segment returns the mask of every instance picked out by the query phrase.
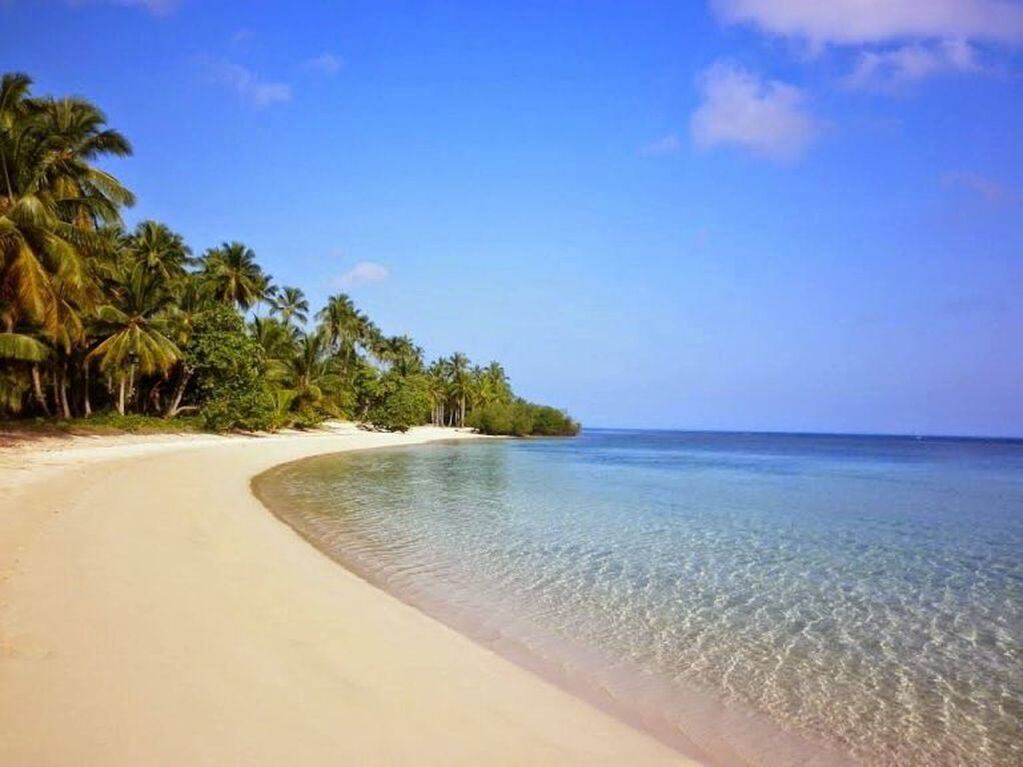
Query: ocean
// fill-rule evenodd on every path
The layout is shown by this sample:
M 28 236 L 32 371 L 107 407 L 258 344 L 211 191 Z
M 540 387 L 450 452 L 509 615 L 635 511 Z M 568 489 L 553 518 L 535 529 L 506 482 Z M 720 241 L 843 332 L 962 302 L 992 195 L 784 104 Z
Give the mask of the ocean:
M 327 554 L 398 597 L 613 713 L 711 764 L 1023 765 L 1023 442 L 979 439 L 589 430 L 574 439 L 480 441 L 323 456 L 279 467 L 256 479 L 256 490 L 278 515 Z

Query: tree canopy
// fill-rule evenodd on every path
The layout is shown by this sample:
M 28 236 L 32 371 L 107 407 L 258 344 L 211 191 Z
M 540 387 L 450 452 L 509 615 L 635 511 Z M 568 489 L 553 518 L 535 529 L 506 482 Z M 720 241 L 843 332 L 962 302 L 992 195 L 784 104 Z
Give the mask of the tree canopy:
M 506 434 L 575 434 L 579 427 L 561 411 L 528 403 L 514 396 L 503 367 L 497 361 L 478 367 L 460 352 L 427 363 L 423 350 L 409 335 L 387 335 L 343 293 L 331 296 L 315 314 L 300 287 L 275 285 L 250 247 L 239 241 L 226 241 L 195 256 L 183 237 L 163 222 L 145 220 L 126 231 L 121 215 L 136 199 L 129 189 L 96 163 L 132 154 L 129 140 L 108 125 L 103 111 L 81 98 L 33 97 L 29 76 L 12 72 L 0 78 L 0 416 L 88 417 L 97 410 L 171 418 L 192 411 L 208 429 L 271 429 L 284 426 L 310 426 L 329 418 L 350 418 L 395 431 L 426 423 Z

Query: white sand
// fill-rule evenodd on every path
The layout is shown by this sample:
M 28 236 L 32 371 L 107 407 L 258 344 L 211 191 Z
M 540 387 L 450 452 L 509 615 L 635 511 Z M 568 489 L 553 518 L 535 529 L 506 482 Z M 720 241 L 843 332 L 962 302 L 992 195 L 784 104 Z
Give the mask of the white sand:
M 536 677 L 362 581 L 316 551 L 263 508 L 249 491 L 250 477 L 278 463 L 320 453 L 449 438 L 451 431 L 425 428 L 403 435 L 368 434 L 346 427 L 327 434 L 249 438 L 188 435 L 166 437 L 79 439 L 63 444 L 0 449 L 0 765 L 12 767 L 250 765 L 630 765 L 692 764 L 674 751 Z

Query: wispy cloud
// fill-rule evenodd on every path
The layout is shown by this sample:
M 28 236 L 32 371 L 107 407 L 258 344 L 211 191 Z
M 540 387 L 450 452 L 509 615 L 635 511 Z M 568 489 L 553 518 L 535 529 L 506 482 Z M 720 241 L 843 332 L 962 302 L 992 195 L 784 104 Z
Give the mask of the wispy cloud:
M 308 69 L 313 70 L 328 75 L 333 75 L 338 73 L 344 64 L 343 60 L 332 53 L 325 52 L 321 54 L 305 61 L 304 66 Z
M 699 76 L 698 83 L 703 101 L 691 117 L 690 127 L 693 141 L 698 148 L 706 150 L 724 146 L 736 146 L 758 155 L 781 161 L 792 160 L 801 155 L 819 134 L 820 124 L 807 109 L 805 92 L 798 87 L 775 80 L 766 80 L 732 62 L 719 61 Z
M 868 50 L 860 52 L 854 69 L 844 80 L 846 86 L 858 89 L 892 90 L 934 74 L 946 72 L 975 72 L 983 70 L 976 48 L 966 41 L 945 41 L 934 44 L 912 43 L 885 50 Z
M 378 263 L 370 261 L 362 261 L 355 264 L 352 269 L 338 277 L 334 280 L 334 284 L 340 287 L 350 287 L 365 284 L 378 283 L 383 281 L 389 277 L 389 272 L 387 268 Z
M 291 86 L 285 83 L 263 80 L 250 70 L 242 65 L 224 59 L 212 58 L 201 58 L 200 62 L 212 80 L 232 90 L 245 102 L 257 108 L 261 108 L 290 100 L 292 95 Z
M 847 87 L 877 90 L 893 90 L 935 74 L 992 72 L 995 68 L 981 65 L 980 49 L 984 49 L 988 58 L 997 57 L 998 46 L 1017 46 L 1023 43 L 1023 4 L 1017 0 L 819 0 L 711 0 L 718 17 L 723 23 L 751 25 L 770 35 L 806 44 L 809 51 L 815 53 L 826 47 L 839 47 L 854 54 L 854 63 L 844 82 Z
M 672 154 L 678 152 L 682 147 L 682 142 L 675 133 L 669 133 L 641 147 L 639 153 L 644 156 L 654 156 Z
M 1016 43 L 1023 43 L 1023 4 L 1010 0 L 826 0 L 713 0 L 713 6 L 720 19 L 727 23 L 752 24 L 771 34 L 782 37 L 801 38 L 818 45 L 831 44 L 841 45 L 886 43 L 916 39 L 965 40 Z
M 947 173 L 942 176 L 942 181 L 945 186 L 964 190 L 978 197 L 987 203 L 994 205 L 1001 205 L 1015 202 L 1020 199 L 1019 193 L 1011 187 L 996 180 L 982 174 L 973 172 L 956 171 Z

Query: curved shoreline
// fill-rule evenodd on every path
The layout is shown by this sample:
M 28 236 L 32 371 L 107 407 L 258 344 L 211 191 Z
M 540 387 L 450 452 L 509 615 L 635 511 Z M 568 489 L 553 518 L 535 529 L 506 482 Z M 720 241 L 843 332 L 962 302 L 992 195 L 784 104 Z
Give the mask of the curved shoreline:
M 68 450 L 41 460 L 0 455 L 0 679 L 0 762 L 7 764 L 358 764 L 687 764 L 679 754 L 509 662 L 341 568 L 292 533 L 249 492 L 250 478 L 273 466 L 317 454 L 451 438 L 450 431 L 420 430 L 404 436 L 346 432 L 251 439 L 194 439 L 185 436 L 162 447 L 116 446 L 87 457 Z
M 629 726 L 654 738 L 684 757 L 707 767 L 738 767 L 742 761 L 712 759 L 681 731 L 666 722 L 655 722 L 618 700 L 598 686 L 587 686 L 565 673 L 559 673 L 556 669 L 517 644 L 498 645 L 486 641 L 469 627 L 447 619 L 396 590 L 388 587 L 372 568 L 351 558 L 343 558 L 323 545 L 321 541 L 295 524 L 277 502 L 269 499 L 266 488 L 261 488 L 260 483 L 272 481 L 272 475 L 289 467 L 311 460 L 328 458 L 335 454 L 324 453 L 276 465 L 253 477 L 250 482 L 251 491 L 267 510 L 310 546 L 336 565 L 353 574 L 372 587 L 410 607 L 428 618 L 450 628 L 474 643 Z M 382 446 L 368 449 L 374 451 L 393 451 L 407 449 L 413 446 Z M 438 440 L 428 443 L 435 446 L 456 440 Z
M 274 478 L 292 468 L 309 462 L 343 457 L 341 453 L 316 455 L 273 466 L 251 479 L 251 491 L 274 516 L 330 561 L 363 579 L 366 583 L 466 637 L 478 645 L 629 726 L 656 739 L 685 757 L 708 767 L 741 767 L 755 763 L 773 767 L 787 764 L 826 765 L 830 767 L 855 764 L 851 756 L 823 743 L 810 741 L 739 705 L 726 705 L 708 694 L 647 679 L 643 700 L 619 696 L 613 688 L 620 683 L 627 687 L 632 681 L 624 669 L 613 679 L 590 673 L 606 667 L 608 660 L 593 649 L 546 637 L 561 648 L 557 657 L 540 654 L 519 638 L 504 633 L 485 617 L 462 614 L 435 594 L 428 597 L 390 582 L 371 562 L 329 544 L 301 525 L 302 519 L 287 508 L 288 498 L 274 496 Z M 405 445 L 374 448 L 373 452 L 395 452 L 408 449 Z M 638 668 L 630 673 L 642 674 Z

